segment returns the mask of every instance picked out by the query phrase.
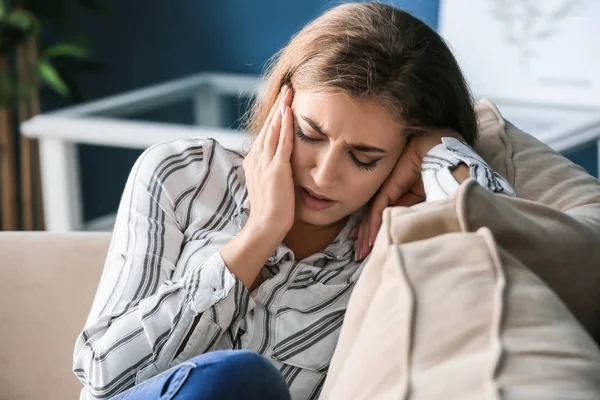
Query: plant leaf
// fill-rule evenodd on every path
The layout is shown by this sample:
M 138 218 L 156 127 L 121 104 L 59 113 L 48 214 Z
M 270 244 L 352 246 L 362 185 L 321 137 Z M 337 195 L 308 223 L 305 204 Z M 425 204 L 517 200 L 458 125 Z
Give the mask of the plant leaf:
M 53 89 L 60 94 L 64 96 L 70 96 L 70 92 L 68 87 L 55 68 L 46 60 L 43 60 L 38 63 L 38 72 L 42 81 L 44 82 Z
M 42 55 L 42 59 L 48 60 L 54 57 L 61 56 L 68 56 L 83 59 L 88 59 L 90 56 L 90 52 L 88 48 L 84 46 L 76 44 L 65 43 L 61 43 L 53 46 L 45 50 Z
M 30 31 L 37 35 L 40 31 L 40 25 L 38 20 L 35 15 L 28 11 L 23 9 L 17 9 L 12 11 L 6 16 L 5 21 L 17 27 L 22 30 L 26 31 Z

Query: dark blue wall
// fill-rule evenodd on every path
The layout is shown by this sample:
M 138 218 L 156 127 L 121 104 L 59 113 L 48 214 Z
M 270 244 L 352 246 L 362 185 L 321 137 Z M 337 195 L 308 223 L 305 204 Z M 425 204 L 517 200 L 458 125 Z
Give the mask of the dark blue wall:
M 318 0 L 279 1 L 275 0 L 233 0 L 211 1 L 183 0 L 133 0 L 127 1 L 113 0 L 114 16 L 109 19 L 83 14 L 82 21 L 91 32 L 96 57 L 107 65 L 103 73 L 79 77 L 83 95 L 90 100 L 207 70 L 246 73 L 259 73 L 267 59 L 280 48 L 306 23 L 338 2 Z M 140 151 L 80 146 L 83 184 L 84 208 L 86 220 L 114 211 L 117 206 L 128 172 Z M 436 28 L 438 17 L 438 0 L 395 0 L 389 2 L 412 13 Z M 191 110 L 184 105 L 133 117 L 187 123 L 191 123 Z M 596 172 L 595 153 L 578 155 L 576 160 Z

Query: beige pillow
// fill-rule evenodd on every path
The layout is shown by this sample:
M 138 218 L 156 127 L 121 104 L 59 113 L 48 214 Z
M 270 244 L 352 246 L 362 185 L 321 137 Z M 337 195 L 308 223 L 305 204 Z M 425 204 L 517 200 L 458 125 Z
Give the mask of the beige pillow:
M 494 104 L 487 100 L 482 100 L 476 105 L 480 134 L 476 149 L 495 171 L 506 177 L 514 188 L 519 199 L 529 200 L 545 207 L 535 207 L 527 202 L 516 201 L 519 205 L 517 210 L 511 210 L 507 203 L 488 204 L 488 207 L 467 208 L 468 230 L 473 231 L 482 226 L 488 226 L 496 236 L 502 234 L 502 240 L 510 249 L 517 256 L 556 292 L 583 325 L 600 343 L 600 182 L 581 168 L 530 135 L 524 133 L 503 118 Z M 512 213 L 511 223 L 507 224 L 506 213 Z
M 600 351 L 591 337 L 576 320 L 557 296 L 522 261 L 503 246 L 486 227 L 469 232 L 469 209 L 489 209 L 491 201 L 517 202 L 516 209 L 525 201 L 491 194 L 471 180 L 463 184 L 454 198 L 413 208 L 388 208 L 371 256 L 353 293 L 321 399 L 461 399 L 600 399 Z

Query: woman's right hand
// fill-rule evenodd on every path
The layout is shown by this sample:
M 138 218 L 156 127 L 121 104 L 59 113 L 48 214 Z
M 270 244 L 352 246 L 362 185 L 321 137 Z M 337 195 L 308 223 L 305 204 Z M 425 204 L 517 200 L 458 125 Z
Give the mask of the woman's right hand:
M 294 222 L 295 200 L 294 186 L 290 159 L 293 148 L 294 139 L 293 134 L 293 120 L 291 108 L 292 91 L 288 86 L 284 85 L 250 151 L 243 161 L 250 206 L 250 213 L 247 225 L 253 229 L 257 229 L 275 236 L 282 240 L 291 228 Z

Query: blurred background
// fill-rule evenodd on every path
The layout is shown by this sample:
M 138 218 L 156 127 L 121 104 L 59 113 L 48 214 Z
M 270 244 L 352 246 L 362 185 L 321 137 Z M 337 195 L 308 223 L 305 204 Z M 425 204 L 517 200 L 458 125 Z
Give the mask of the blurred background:
M 196 135 L 200 132 L 222 136 L 234 148 L 240 143 L 234 134 L 258 84 L 258 77 L 268 59 L 308 22 L 338 2 L 318 0 L 255 1 L 133 0 L 0 0 L 0 112 L 1 230 L 110 230 L 126 179 L 135 160 L 147 145 L 174 137 Z M 558 106 L 574 124 L 557 130 L 543 122 L 544 112 L 523 117 L 523 125 L 529 127 L 573 161 L 598 176 L 598 138 L 600 134 L 600 104 L 563 104 Z M 451 43 L 464 46 L 457 35 L 476 37 L 465 22 L 476 17 L 467 0 L 395 0 L 386 2 L 411 12 L 438 31 L 442 24 Z M 581 6 L 579 1 L 548 2 L 522 1 L 529 13 L 520 17 L 513 1 L 473 0 L 499 11 L 495 18 L 529 21 L 548 11 L 550 16 Z M 572 9 L 574 17 L 596 13 L 598 6 Z M 500 98 L 513 110 L 524 110 L 517 99 Z M 495 74 L 492 79 L 500 86 L 514 77 Z M 446 7 L 454 1 L 463 4 L 451 14 Z M 475 68 L 471 60 L 465 59 L 469 70 Z M 544 3 L 551 4 L 551 10 L 544 10 Z

